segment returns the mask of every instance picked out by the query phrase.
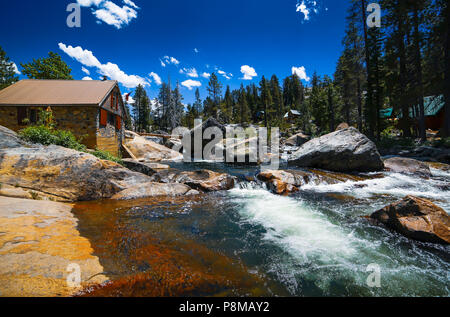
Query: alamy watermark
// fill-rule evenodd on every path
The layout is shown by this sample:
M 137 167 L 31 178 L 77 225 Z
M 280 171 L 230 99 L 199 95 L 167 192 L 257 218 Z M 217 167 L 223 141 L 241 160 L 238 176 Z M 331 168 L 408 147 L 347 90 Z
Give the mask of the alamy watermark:
M 381 269 L 379 265 L 375 263 L 374 263 L 367 265 L 366 272 L 371 272 L 369 276 L 367 277 L 366 282 L 367 286 L 371 288 L 381 288 Z
M 79 4 L 77 3 L 71 3 L 67 5 L 66 10 L 68 12 L 70 12 L 66 20 L 66 23 L 69 28 L 80 28 L 81 26 L 81 8 Z
M 269 130 L 264 127 L 249 127 L 245 129 L 239 126 L 228 126 L 223 129 L 217 126 L 205 127 L 202 126 L 202 120 L 195 120 L 194 129 L 190 130 L 185 127 L 178 127 L 171 132 L 174 139 L 181 137 L 181 142 L 173 145 L 172 149 L 178 152 L 182 152 L 184 162 L 206 161 L 232 163 L 262 164 L 261 169 L 278 169 L 280 165 L 280 137 L 279 128 L 274 127 Z
M 66 279 L 67 285 L 70 288 L 79 288 L 81 285 L 81 269 L 80 265 L 75 263 L 72 263 L 67 266 L 66 270 L 68 274 Z
M 381 8 L 379 4 L 377 3 L 370 3 L 367 8 L 367 12 L 371 13 L 367 16 L 366 24 L 367 23 L 368 28 L 378 27 L 376 28 L 381 28 Z

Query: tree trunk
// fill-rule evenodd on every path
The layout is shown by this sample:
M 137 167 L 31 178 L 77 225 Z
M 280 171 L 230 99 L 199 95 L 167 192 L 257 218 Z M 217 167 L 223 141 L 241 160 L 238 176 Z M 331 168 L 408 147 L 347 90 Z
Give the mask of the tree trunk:
M 371 66 L 369 46 L 368 39 L 367 18 L 366 11 L 366 0 L 361 0 L 363 25 L 364 32 L 365 52 L 366 65 L 367 79 L 367 98 L 365 108 L 366 106 L 366 112 L 369 116 L 369 137 L 373 137 L 374 133 L 373 118 L 371 118 L 372 109 L 373 105 L 373 99 L 372 101 L 373 96 L 372 91 L 373 87 L 372 82 L 372 70 Z
M 397 12 L 398 29 L 398 33 L 397 38 L 399 53 L 399 60 L 400 92 L 400 103 L 402 114 L 401 123 L 400 123 L 404 138 L 405 137 L 410 137 L 411 135 L 410 127 L 409 120 L 410 122 L 409 113 L 409 106 L 407 102 L 406 90 L 407 88 L 407 81 L 406 54 L 406 50 L 404 41 L 405 33 L 405 17 L 403 13 L 403 5 L 401 5 L 401 0 L 397 2 L 396 14 Z
M 450 137 L 450 51 L 449 53 L 450 47 L 450 8 L 448 3 L 445 3 L 444 19 L 445 27 L 445 37 L 446 41 L 445 46 L 445 70 L 444 91 L 445 107 L 444 130 L 443 132 L 444 136 Z
M 414 32 L 415 52 L 416 58 L 415 60 L 417 76 L 417 99 L 419 107 L 419 136 L 422 142 L 426 142 L 426 132 L 425 119 L 423 83 L 422 64 L 420 45 L 419 20 L 419 12 L 418 5 L 415 1 L 414 6 Z
M 357 92 L 358 110 L 358 130 L 362 132 L 362 96 L 361 85 L 361 81 L 358 73 L 357 84 Z

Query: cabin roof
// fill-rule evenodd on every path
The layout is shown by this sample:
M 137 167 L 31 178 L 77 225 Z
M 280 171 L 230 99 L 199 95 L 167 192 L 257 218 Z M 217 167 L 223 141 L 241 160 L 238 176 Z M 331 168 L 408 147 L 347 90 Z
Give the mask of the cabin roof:
M 424 97 L 424 103 L 425 117 L 435 116 L 444 108 L 445 104 L 444 96 L 443 95 L 440 95 L 436 96 L 432 96 Z M 383 119 L 392 117 L 393 111 L 393 107 L 385 109 L 380 110 L 380 118 L 384 118 Z M 409 116 L 414 119 L 414 111 L 412 107 L 410 107 L 409 112 Z M 398 118 L 399 118 L 403 117 L 401 113 L 399 113 Z
M 83 80 L 22 80 L 0 91 L 0 105 L 19 106 L 36 105 L 53 106 L 76 105 L 95 105 L 99 106 L 102 102 L 117 84 L 117 81 Z
M 301 113 L 299 111 L 295 110 L 291 110 L 285 114 L 284 118 L 288 118 L 289 117 L 289 113 L 290 114 L 298 116 L 301 116 Z

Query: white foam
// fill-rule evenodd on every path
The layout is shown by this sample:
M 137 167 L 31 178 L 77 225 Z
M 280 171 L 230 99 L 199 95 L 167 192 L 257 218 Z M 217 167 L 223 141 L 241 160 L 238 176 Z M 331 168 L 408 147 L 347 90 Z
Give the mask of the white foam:
M 348 181 L 344 183 L 333 184 L 309 185 L 302 186 L 303 190 L 318 192 L 325 192 L 344 193 L 352 196 L 356 198 L 369 198 L 375 195 L 387 195 L 402 198 L 409 195 L 441 201 L 440 205 L 448 210 L 450 206 L 450 191 L 442 189 L 442 186 L 448 185 L 450 181 L 450 174 L 440 170 L 439 176 L 444 177 L 444 180 L 434 179 L 425 179 L 418 177 L 395 173 L 386 174 L 385 178 L 379 178 L 362 181 Z M 432 173 L 437 176 L 437 170 Z M 448 175 L 448 180 L 445 179 Z
M 352 245 L 352 240 L 350 234 L 345 234 L 341 228 L 331 223 L 325 216 L 320 213 L 315 211 L 302 202 L 292 198 L 274 195 L 263 189 L 236 189 L 229 191 L 229 194 L 243 204 L 240 213 L 243 218 L 250 223 L 262 225 L 268 230 L 264 238 L 273 241 L 280 245 L 294 257 L 302 262 L 307 262 L 315 260 L 326 263 L 332 262 L 339 263 L 354 254 L 355 250 Z

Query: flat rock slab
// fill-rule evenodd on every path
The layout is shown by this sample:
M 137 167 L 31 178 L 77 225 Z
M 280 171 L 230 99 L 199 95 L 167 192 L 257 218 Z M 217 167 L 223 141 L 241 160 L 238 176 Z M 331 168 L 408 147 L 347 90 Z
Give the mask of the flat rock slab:
M 103 268 L 97 257 L 93 255 L 93 250 L 89 241 L 77 231 L 77 220 L 71 212 L 73 205 L 47 201 L 38 201 L 23 199 L 0 197 L 0 296 L 17 297 L 69 296 L 77 292 L 80 288 L 70 288 L 67 282 L 69 265 L 79 265 L 81 275 L 81 288 L 93 284 L 102 283 L 108 279 L 103 273 Z

